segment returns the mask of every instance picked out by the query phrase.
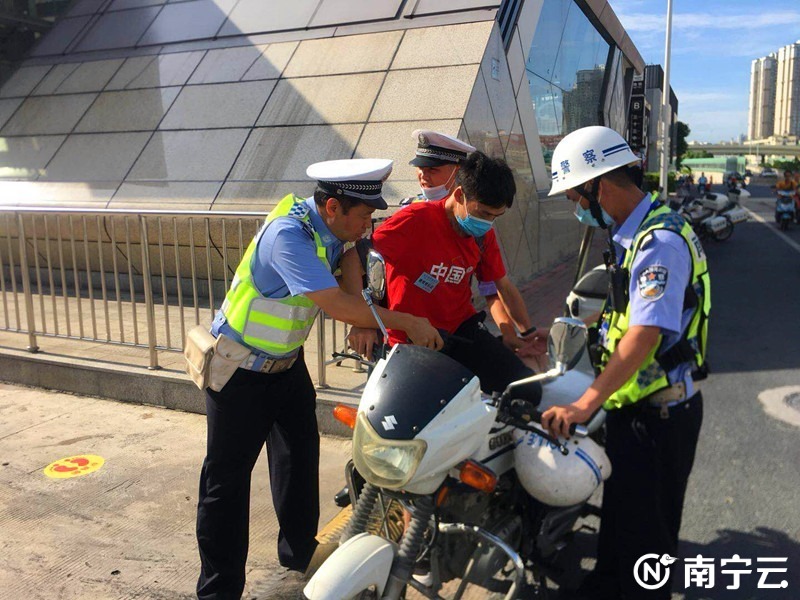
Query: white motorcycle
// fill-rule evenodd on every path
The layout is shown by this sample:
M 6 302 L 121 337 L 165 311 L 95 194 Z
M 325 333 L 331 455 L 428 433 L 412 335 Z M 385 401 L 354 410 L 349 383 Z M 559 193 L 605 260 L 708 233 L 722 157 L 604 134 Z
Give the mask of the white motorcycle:
M 684 198 L 680 204 L 671 204 L 671 208 L 675 210 L 689 222 L 701 240 L 712 239 L 716 241 L 725 241 L 732 235 L 735 225 L 748 221 L 748 214 L 739 204 L 751 196 L 747 190 L 734 189 L 725 194 L 717 193 L 708 193 L 697 199 L 690 197 Z
M 575 401 L 591 383 L 592 377 L 570 370 L 578 362 L 586 343 L 586 327 L 575 319 L 557 319 L 550 331 L 550 356 L 555 362 L 550 371 L 512 383 L 503 393 L 490 398 L 481 394 L 478 379 L 457 362 L 443 354 L 417 346 L 398 345 L 375 364 L 357 409 L 349 409 L 353 427 L 353 461 L 346 474 L 354 511 L 337 549 L 320 567 L 303 591 L 310 600 L 380 599 L 399 600 L 409 585 L 427 598 L 438 598 L 447 582 L 456 600 L 473 584 L 507 598 L 544 598 L 547 592 L 539 567 L 563 547 L 579 517 L 587 512 L 587 500 L 612 469 L 602 448 L 585 435 L 599 428 L 605 415 L 601 410 L 585 427 L 579 425 L 570 441 L 552 439 L 537 423 L 541 413 L 525 397 L 533 385 L 545 384 L 541 408 Z M 369 304 L 383 295 L 384 260 L 371 251 L 367 266 L 369 288 L 362 293 Z M 395 528 L 387 523 L 395 504 Z M 414 576 L 415 569 L 426 574 Z

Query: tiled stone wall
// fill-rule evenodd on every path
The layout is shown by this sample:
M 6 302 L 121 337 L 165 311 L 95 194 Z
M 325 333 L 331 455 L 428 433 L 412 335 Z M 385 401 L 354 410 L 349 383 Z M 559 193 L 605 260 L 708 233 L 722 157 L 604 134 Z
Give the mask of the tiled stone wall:
M 3 204 L 52 204 L 120 208 L 227 209 L 265 211 L 289 191 L 307 195 L 314 188 L 304 175 L 307 164 L 334 158 L 387 156 L 397 162 L 386 192 L 390 203 L 418 190 L 413 169 L 407 165 L 416 147 L 410 131 L 423 126 L 458 135 L 493 24 L 492 20 L 441 27 L 236 47 L 22 67 L 0 90 L 0 140 L 9 151 L 0 154 L 0 192 Z

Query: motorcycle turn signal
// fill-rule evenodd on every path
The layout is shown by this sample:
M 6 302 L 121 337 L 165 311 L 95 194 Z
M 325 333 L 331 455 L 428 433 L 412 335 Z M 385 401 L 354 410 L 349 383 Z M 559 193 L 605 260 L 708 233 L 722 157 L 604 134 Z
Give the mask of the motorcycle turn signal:
M 466 460 L 460 466 L 460 472 L 459 477 L 462 482 L 474 488 L 487 493 L 493 492 L 497 484 L 497 476 L 492 470 L 477 462 L 472 460 Z
M 357 408 L 340 404 L 334 406 L 333 413 L 334 418 L 350 428 L 350 429 L 354 429 L 357 415 Z

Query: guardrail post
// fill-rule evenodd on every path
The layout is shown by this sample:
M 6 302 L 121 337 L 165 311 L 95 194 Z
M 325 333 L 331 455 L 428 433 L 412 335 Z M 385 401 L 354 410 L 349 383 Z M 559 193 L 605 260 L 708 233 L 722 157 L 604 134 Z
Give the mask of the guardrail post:
M 325 317 L 324 312 L 320 310 L 317 319 L 317 360 L 318 382 L 317 387 L 320 389 L 325 389 L 329 387 L 326 382 L 325 345 Z
M 21 273 L 26 310 L 26 318 L 29 341 L 27 351 L 34 353 L 38 352 L 39 348 L 36 341 L 34 310 L 27 256 L 26 239 L 23 215 L 18 213 L 18 229 L 20 252 Z
M 158 365 L 158 358 L 156 348 L 155 317 L 155 310 L 153 296 L 149 258 L 149 247 L 147 231 L 147 224 L 144 215 L 141 215 L 139 220 L 141 236 L 140 240 L 142 248 L 142 271 L 144 280 L 143 282 L 145 298 L 145 308 L 147 317 L 148 333 L 148 345 L 150 357 L 150 364 L 148 369 L 153 370 L 157 370 L 162 368 Z

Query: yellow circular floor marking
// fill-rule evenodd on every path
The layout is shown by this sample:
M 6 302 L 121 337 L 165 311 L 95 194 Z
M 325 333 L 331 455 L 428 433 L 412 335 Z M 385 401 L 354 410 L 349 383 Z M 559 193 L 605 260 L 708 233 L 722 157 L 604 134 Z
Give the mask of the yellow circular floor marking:
M 45 475 L 51 478 L 71 478 L 87 474 L 95 471 L 101 468 L 104 463 L 104 458 L 94 455 L 79 455 L 61 459 L 50 464 L 44 470 Z

